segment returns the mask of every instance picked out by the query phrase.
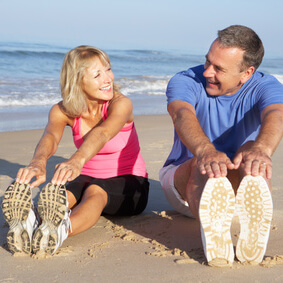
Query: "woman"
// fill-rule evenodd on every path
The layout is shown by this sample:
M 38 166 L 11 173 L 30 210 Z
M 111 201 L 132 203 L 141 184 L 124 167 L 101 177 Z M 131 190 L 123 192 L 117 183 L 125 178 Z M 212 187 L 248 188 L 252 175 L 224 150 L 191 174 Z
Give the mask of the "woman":
M 146 207 L 148 197 L 149 185 L 144 161 L 140 153 L 138 138 L 133 122 L 132 104 L 130 99 L 121 94 L 113 83 L 114 79 L 109 58 L 106 53 L 101 50 L 88 46 L 80 46 L 68 52 L 65 57 L 61 71 L 61 93 L 63 100 L 51 108 L 48 122 L 43 135 L 36 148 L 33 158 L 28 166 L 20 169 L 17 175 L 16 182 L 7 189 L 3 199 L 2 207 L 4 216 L 10 226 L 7 238 L 9 249 L 13 252 L 35 253 L 42 252 L 53 254 L 66 238 L 82 232 L 93 226 L 98 220 L 102 213 L 113 215 L 133 215 L 141 213 Z M 46 162 L 56 151 L 66 126 L 72 127 L 74 140 L 77 150 L 68 160 L 57 165 L 51 182 L 44 187 L 39 195 L 38 210 L 42 223 L 36 230 L 37 222 L 31 198 L 31 188 L 38 186 L 46 180 Z M 28 186 L 34 176 L 37 179 Z

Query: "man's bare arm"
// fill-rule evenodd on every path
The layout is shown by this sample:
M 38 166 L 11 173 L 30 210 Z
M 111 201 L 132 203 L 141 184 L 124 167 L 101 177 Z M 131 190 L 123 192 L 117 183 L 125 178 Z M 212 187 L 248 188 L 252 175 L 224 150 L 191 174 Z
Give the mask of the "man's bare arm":
M 198 168 L 202 174 L 206 174 L 210 177 L 218 177 L 227 175 L 227 169 L 233 169 L 234 165 L 225 153 L 216 150 L 214 146 L 210 141 L 203 131 L 197 119 L 194 107 L 190 104 L 186 102 L 182 101 L 172 101 L 168 106 L 168 111 L 171 116 L 176 130 L 182 142 L 193 154 L 197 159 Z

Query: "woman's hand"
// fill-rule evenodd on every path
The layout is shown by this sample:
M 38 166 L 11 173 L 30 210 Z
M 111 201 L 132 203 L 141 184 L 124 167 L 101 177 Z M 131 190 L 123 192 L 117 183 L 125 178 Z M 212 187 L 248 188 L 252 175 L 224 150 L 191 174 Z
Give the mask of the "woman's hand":
M 83 167 L 84 163 L 77 160 L 78 159 L 72 159 L 72 158 L 67 161 L 56 165 L 54 175 L 51 181 L 54 184 L 60 185 L 64 185 L 67 183 L 66 182 L 74 180 L 75 178 L 79 176 Z
M 46 181 L 46 164 L 45 164 L 42 162 L 41 162 L 36 161 L 32 162 L 26 167 L 20 169 L 17 174 L 16 181 L 17 182 L 21 184 L 29 184 L 33 177 L 36 177 L 36 181 L 32 182 L 30 186 L 33 188 L 38 186 Z

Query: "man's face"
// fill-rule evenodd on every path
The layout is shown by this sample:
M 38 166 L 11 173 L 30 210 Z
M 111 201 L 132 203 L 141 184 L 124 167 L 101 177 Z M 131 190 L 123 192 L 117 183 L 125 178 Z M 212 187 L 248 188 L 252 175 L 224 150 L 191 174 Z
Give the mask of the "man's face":
M 206 90 L 208 94 L 213 96 L 226 95 L 231 95 L 236 93 L 247 80 L 246 75 L 246 71 L 241 70 L 241 64 L 243 59 L 243 55 L 244 51 L 238 48 L 234 47 L 230 47 L 226 48 L 222 47 L 217 40 L 212 44 L 208 53 L 206 56 L 206 62 L 204 66 L 205 70 L 203 74 L 206 79 Z

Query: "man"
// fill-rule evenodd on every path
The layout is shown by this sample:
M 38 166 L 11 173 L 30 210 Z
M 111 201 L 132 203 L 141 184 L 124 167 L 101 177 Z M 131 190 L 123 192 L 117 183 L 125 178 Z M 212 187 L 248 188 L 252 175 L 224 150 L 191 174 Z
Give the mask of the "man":
M 235 257 L 230 232 L 231 224 L 235 209 L 239 217 L 241 228 L 236 250 L 236 257 L 242 262 L 258 263 L 262 261 L 268 240 L 272 213 L 271 184 L 272 167 L 271 158 L 282 137 L 283 131 L 283 85 L 272 76 L 256 71 L 261 63 L 264 53 L 264 48 L 260 39 L 254 31 L 244 26 L 234 25 L 218 32 L 218 36 L 211 46 L 206 56 L 206 63 L 179 73 L 171 79 L 167 87 L 168 111 L 172 118 L 175 131 L 173 148 L 160 173 L 160 181 L 166 197 L 175 209 L 183 214 L 200 220 L 203 246 L 209 266 L 231 266 Z

